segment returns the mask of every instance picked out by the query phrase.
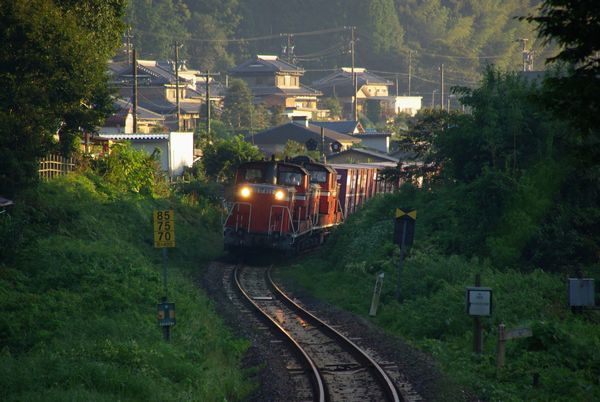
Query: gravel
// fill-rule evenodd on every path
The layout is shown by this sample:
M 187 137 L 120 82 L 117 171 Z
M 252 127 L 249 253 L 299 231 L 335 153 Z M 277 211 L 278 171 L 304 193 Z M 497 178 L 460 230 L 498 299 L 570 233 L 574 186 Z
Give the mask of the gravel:
M 365 319 L 313 298 L 301 289 L 290 283 L 283 283 L 282 287 L 301 304 L 305 306 L 317 316 L 328 323 L 336 325 L 338 330 L 362 347 L 370 351 L 374 359 L 390 368 L 390 375 L 406 396 L 410 395 L 412 400 L 439 401 L 479 401 L 471 392 L 464 390 L 453 384 L 442 374 L 431 357 L 409 345 L 401 339 L 385 333 Z M 249 373 L 256 373 L 256 380 L 260 385 L 248 401 L 290 401 L 298 380 L 293 378 L 286 366 L 291 362 L 282 360 L 282 355 L 292 359 L 286 346 L 264 325 L 253 316 L 247 308 L 232 300 L 224 280 L 225 272 L 231 269 L 230 263 L 214 262 L 198 276 L 198 284 L 203 287 L 214 302 L 215 308 L 227 325 L 231 327 L 236 335 L 251 340 L 251 345 L 243 362 L 245 368 L 249 368 Z M 258 371 L 251 369 L 259 367 Z

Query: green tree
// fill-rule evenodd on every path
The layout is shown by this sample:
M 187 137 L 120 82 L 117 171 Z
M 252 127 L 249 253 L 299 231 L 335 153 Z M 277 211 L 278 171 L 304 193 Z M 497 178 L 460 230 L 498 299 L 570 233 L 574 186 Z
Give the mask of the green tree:
M 224 99 L 224 109 L 221 117 L 222 121 L 226 123 L 232 129 L 237 131 L 250 129 L 251 125 L 252 114 L 254 113 L 253 96 L 247 84 L 243 80 L 237 79 L 231 80 Z
M 115 186 L 119 191 L 149 194 L 153 194 L 156 189 L 160 189 L 158 185 L 164 181 L 164 174 L 160 169 L 158 161 L 160 153 L 158 149 L 151 155 L 141 151 L 132 148 L 130 144 L 116 144 L 111 147 L 111 152 L 93 162 L 94 170 L 109 183 Z
M 321 105 L 324 109 L 328 109 L 330 112 L 329 117 L 333 119 L 338 119 L 342 117 L 342 107 L 341 103 L 337 97 L 330 97 L 322 100 Z
M 106 62 L 120 43 L 123 26 L 122 19 L 125 8 L 124 0 L 105 1 L 97 0 L 73 1 L 32 0 L 27 2 L 16 0 L 5 0 L 0 9 L 0 40 L 3 44 L 0 48 L 0 144 L 0 193 L 8 194 L 36 180 L 36 159 L 54 146 L 53 135 L 60 133 L 60 146 L 65 155 L 72 151 L 81 130 L 93 130 L 110 111 L 112 104 L 106 82 Z
M 177 0 L 130 0 L 127 12 L 127 24 L 131 26 L 134 38 L 133 42 L 142 57 L 151 59 L 174 58 L 173 41 L 181 43 L 191 36 L 185 24 L 190 20 L 191 14 L 185 3 Z M 189 48 L 185 46 L 180 49 L 180 56 L 183 60 L 188 56 Z
M 284 114 L 285 110 L 285 108 L 281 105 L 269 107 L 270 119 L 270 125 L 271 127 L 281 125 L 286 123 L 289 122 L 289 118 Z
M 544 0 L 537 16 L 526 17 L 528 21 L 536 23 L 540 37 L 548 41 L 554 41 L 561 45 L 561 51 L 554 57 L 548 59 L 547 63 L 554 63 L 561 67 L 558 72 L 546 79 L 542 98 L 546 107 L 569 122 L 577 130 L 566 130 L 560 138 L 562 145 L 562 169 L 569 178 L 562 185 L 560 203 L 554 207 L 553 212 L 539 230 L 538 236 L 531 242 L 531 258 L 545 264 L 569 266 L 596 264 L 600 261 L 600 237 L 598 229 L 600 225 L 600 176 L 598 172 L 600 133 L 600 57 L 600 3 L 590 0 Z
M 571 66 L 571 70 L 552 77 L 548 81 L 549 95 L 553 99 L 547 103 L 554 110 L 571 121 L 577 126 L 583 128 L 586 135 L 591 130 L 598 130 L 600 126 L 600 61 L 600 3 L 593 0 L 544 0 L 539 15 L 526 17 L 528 21 L 537 23 L 537 28 L 539 36 L 547 41 L 556 41 L 561 47 L 561 51 L 555 56 L 548 59 L 547 63 L 558 62 Z
M 231 139 L 217 139 L 213 142 L 204 142 L 201 148 L 203 152 L 202 165 L 207 178 L 223 183 L 229 183 L 233 181 L 236 168 L 243 162 L 259 159 L 263 157 L 258 148 L 244 140 L 243 136 L 239 135 Z
M 388 56 L 397 54 L 402 48 L 404 32 L 399 22 L 395 6 L 393 0 L 372 0 L 365 2 L 361 2 L 363 12 L 360 14 L 366 19 L 366 23 L 361 27 L 361 34 L 367 38 L 368 42 L 365 50 L 377 56 Z

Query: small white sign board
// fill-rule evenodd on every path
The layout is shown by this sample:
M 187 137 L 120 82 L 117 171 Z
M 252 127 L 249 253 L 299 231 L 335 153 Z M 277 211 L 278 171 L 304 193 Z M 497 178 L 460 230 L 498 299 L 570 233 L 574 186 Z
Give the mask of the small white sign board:
M 483 287 L 467 287 L 466 292 L 466 305 L 467 313 L 472 316 L 490 316 L 492 308 L 492 292 L 491 288 Z

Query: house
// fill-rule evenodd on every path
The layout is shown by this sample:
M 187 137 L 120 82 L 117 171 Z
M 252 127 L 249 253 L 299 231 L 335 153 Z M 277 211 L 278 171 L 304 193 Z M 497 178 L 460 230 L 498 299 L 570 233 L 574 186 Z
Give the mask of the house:
M 250 88 L 257 103 L 263 103 L 268 106 L 275 106 L 284 108 L 288 117 L 302 116 L 310 118 L 318 116 L 320 112 L 317 107 L 317 100 L 321 92 L 301 84 L 300 80 L 304 73 L 303 69 L 273 55 L 258 55 L 254 58 L 246 61 L 229 71 L 232 76 L 244 80 Z
M 365 130 L 360 122 L 355 120 L 324 121 L 311 120 L 311 124 L 322 127 L 345 134 L 351 135 L 356 134 L 360 134 L 365 132 Z
M 353 104 L 355 97 L 357 100 L 357 109 L 359 113 L 364 113 L 366 100 L 373 97 L 388 97 L 388 88 L 393 85 L 391 81 L 387 80 L 367 71 L 365 68 L 354 68 L 354 73 L 356 77 L 356 91 L 354 87 L 352 77 L 352 68 L 348 67 L 344 67 L 311 84 L 313 87 L 322 92 L 325 97 L 337 97 L 341 102 L 343 109 L 343 114 L 353 119 Z
M 174 62 L 170 61 L 138 60 L 137 73 L 138 88 L 137 88 L 138 106 L 165 117 L 164 124 L 172 131 L 177 130 L 179 126 L 177 118 L 177 83 Z M 179 96 L 181 129 L 187 131 L 193 131 L 199 123 L 200 111 L 205 101 L 206 78 L 200 71 L 188 69 L 183 62 L 179 64 Z M 110 84 L 115 87 L 122 98 L 133 98 L 133 69 L 131 64 L 127 62 L 109 62 Z M 209 76 L 209 84 L 211 88 L 211 101 L 222 101 L 224 88 Z
M 125 134 L 129 134 L 133 133 L 133 108 L 130 99 L 115 99 L 113 102 L 115 113 L 111 116 L 107 118 L 102 127 L 98 127 L 98 132 L 106 134 L 115 134 L 120 133 Z M 137 133 L 146 133 L 169 132 L 165 125 L 165 116 L 151 111 L 145 108 L 138 106 L 137 113 Z
M 386 133 L 372 132 L 368 130 L 366 132 L 358 134 L 352 136 L 361 140 L 361 146 L 367 148 L 386 154 L 388 154 L 390 150 L 390 139 L 392 135 L 391 133 Z
M 360 139 L 325 128 L 310 124 L 308 120 L 288 123 L 247 136 L 246 140 L 256 145 L 264 153 L 269 156 L 283 152 L 288 141 L 294 141 L 304 145 L 309 150 L 319 150 L 322 142 L 321 131 L 323 134 L 323 146 L 326 154 L 329 154 L 342 151 L 351 147 L 356 144 L 360 143 Z
M 393 167 L 397 165 L 400 160 L 385 153 L 370 149 L 358 147 L 354 147 L 336 154 L 330 155 L 327 158 L 328 163 L 386 163 Z
M 368 99 L 369 102 L 380 102 L 382 117 L 388 118 L 392 118 L 397 115 L 403 113 L 407 114 L 414 117 L 422 107 L 422 96 L 376 96 Z
M 194 155 L 193 132 L 171 132 L 169 133 L 143 134 L 137 133 L 129 134 L 113 133 L 99 133 L 95 135 L 93 140 L 97 143 L 104 143 L 107 145 L 110 143 L 127 141 L 131 144 L 133 148 L 144 151 L 149 154 L 153 154 L 157 149 L 160 153 L 160 163 L 162 170 L 166 172 L 170 178 L 181 176 L 185 167 L 191 167 L 194 161 Z

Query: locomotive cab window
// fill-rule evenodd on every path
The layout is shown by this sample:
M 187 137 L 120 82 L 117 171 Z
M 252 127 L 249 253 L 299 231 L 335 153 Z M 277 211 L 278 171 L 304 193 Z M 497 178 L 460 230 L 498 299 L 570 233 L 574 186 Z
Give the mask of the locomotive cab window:
M 264 181 L 262 169 L 252 168 L 250 168 L 245 171 L 244 177 L 245 181 L 252 183 L 260 183 Z
M 326 183 L 327 181 L 327 172 L 325 171 L 311 171 L 310 174 L 310 182 L 313 183 Z
M 302 173 L 294 172 L 287 172 L 279 172 L 277 179 L 278 184 L 288 186 L 301 186 L 303 177 Z

